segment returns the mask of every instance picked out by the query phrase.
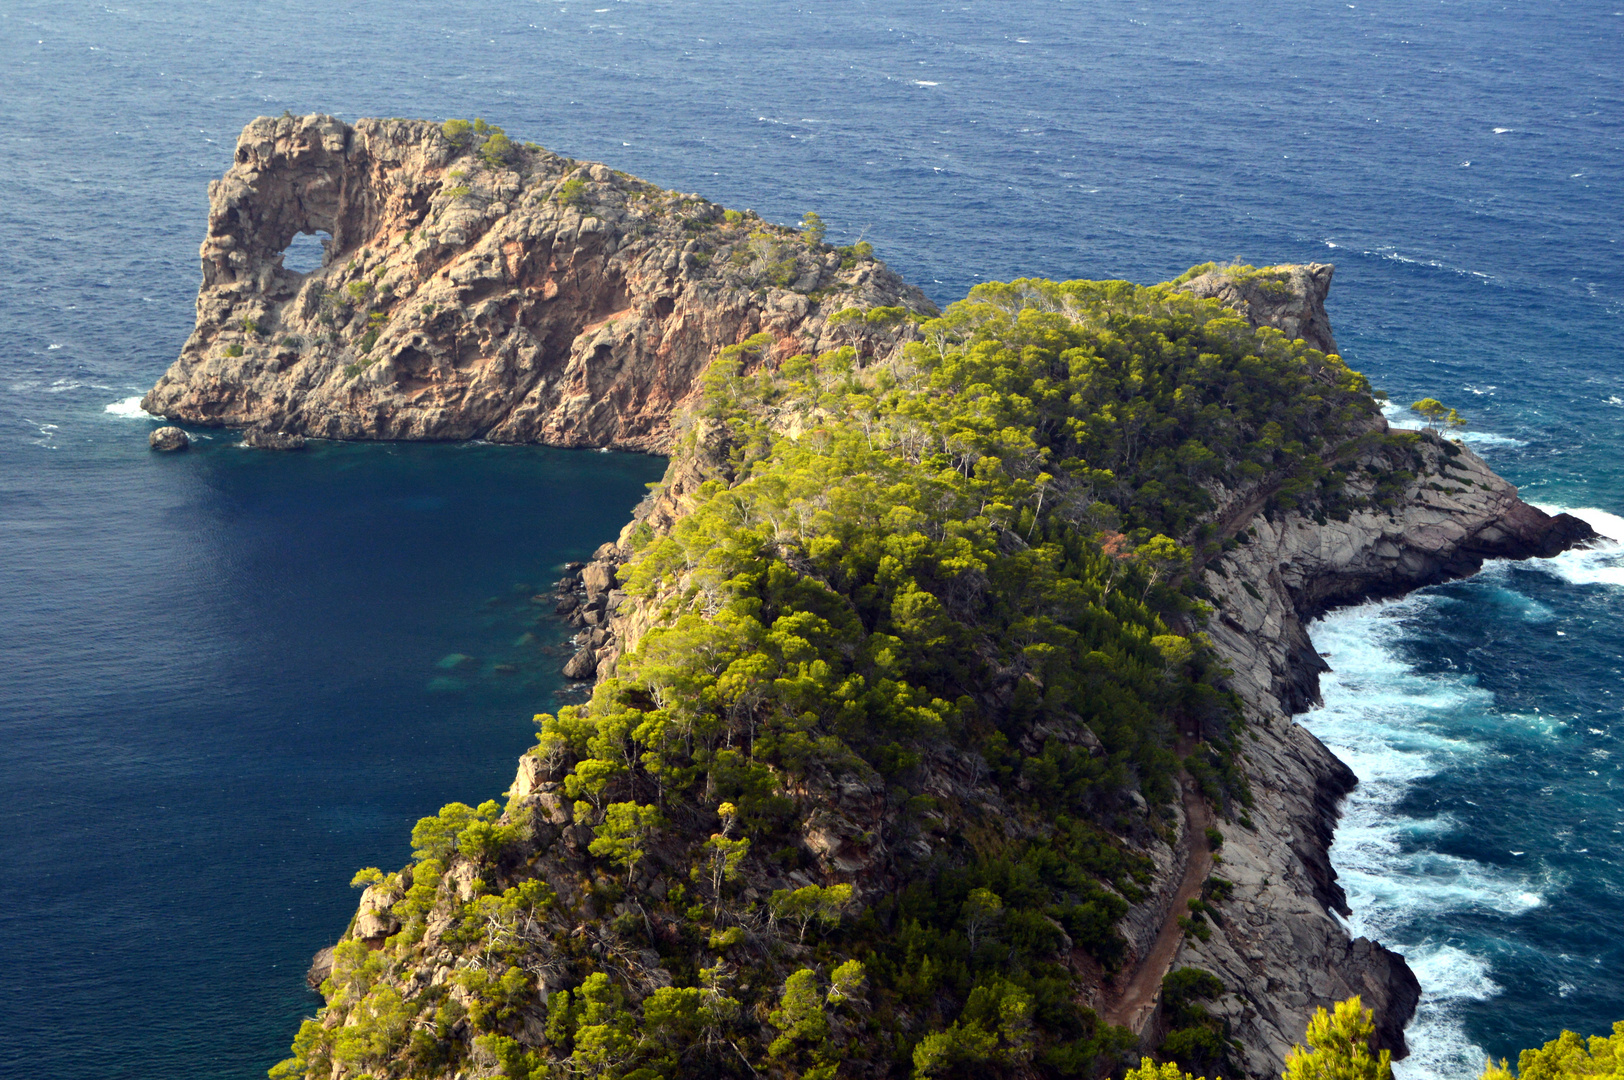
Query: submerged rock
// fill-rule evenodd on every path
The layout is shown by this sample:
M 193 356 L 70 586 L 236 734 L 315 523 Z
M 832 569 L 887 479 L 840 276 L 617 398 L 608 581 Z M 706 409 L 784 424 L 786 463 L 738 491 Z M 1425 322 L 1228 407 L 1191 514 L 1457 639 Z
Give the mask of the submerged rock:
M 149 436 L 149 445 L 151 449 L 162 452 L 170 452 L 186 450 L 190 444 L 190 439 L 186 432 L 179 427 L 171 426 L 163 426 L 152 431 Z
M 296 433 L 278 430 L 268 426 L 254 426 L 245 430 L 243 436 L 244 442 L 247 446 L 258 449 L 281 450 L 288 451 L 305 449 L 306 441 L 304 436 Z

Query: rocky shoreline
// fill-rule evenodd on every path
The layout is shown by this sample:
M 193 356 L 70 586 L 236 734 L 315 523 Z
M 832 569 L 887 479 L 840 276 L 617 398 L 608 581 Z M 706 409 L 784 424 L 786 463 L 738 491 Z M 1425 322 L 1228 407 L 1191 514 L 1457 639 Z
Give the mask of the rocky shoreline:
M 578 681 L 608 678 L 659 616 L 652 601 L 628 601 L 616 577 L 638 531 L 667 532 L 708 480 L 728 480 L 727 441 L 717 420 L 683 412 L 718 349 L 755 341 L 759 356 L 781 357 L 851 345 L 866 357 L 888 357 L 916 333 L 911 322 L 875 312 L 934 312 L 928 301 L 864 251 L 824 250 L 766 223 L 533 147 L 481 168 L 435 124 L 312 117 L 255 120 L 243 133 L 232 170 L 213 186 L 197 327 L 174 365 L 142 402 L 147 411 L 192 424 L 251 428 L 250 445 L 296 447 L 305 436 L 353 439 L 485 439 L 668 452 L 672 460 L 661 488 L 638 506 L 621 537 L 569 568 L 545 600 L 577 631 L 564 674 Z M 1193 857 L 1212 857 L 1234 889 L 1207 937 L 1185 936 L 1167 963 L 1211 970 L 1229 991 L 1212 1007 L 1243 1046 L 1239 1062 L 1250 1076 L 1276 1076 L 1314 1009 L 1357 993 L 1377 1014 L 1381 1044 L 1399 1054 L 1421 990 L 1402 958 L 1366 938 L 1352 939 L 1332 913 L 1348 910 L 1328 857 L 1341 799 L 1357 782 L 1351 771 L 1290 716 L 1316 704 L 1322 662 L 1303 627 L 1320 612 L 1474 573 L 1485 559 L 1550 556 L 1592 535 L 1582 521 L 1538 512 L 1466 448 L 1423 432 L 1402 448 L 1377 438 L 1359 447 L 1352 489 L 1370 504 L 1342 520 L 1267 510 L 1255 491 L 1219 508 L 1225 550 L 1196 572 L 1216 611 L 1206 627 L 1250 720 L 1243 763 L 1256 803 L 1238 822 L 1214 822 L 1223 839 L 1216 852 L 1192 843 L 1193 817 L 1172 843 L 1145 843 L 1156 869 L 1150 894 L 1121 920 L 1130 971 L 1157 952 Z M 1264 283 L 1212 270 L 1179 286 L 1330 352 L 1336 348 L 1324 308 L 1331 266 L 1275 267 Z M 884 794 L 851 786 L 806 842 L 828 865 L 859 876 L 884 859 L 854 840 L 887 819 Z M 509 806 L 537 806 L 569 859 L 585 844 L 541 762 L 523 758 Z M 1120 988 L 1101 978 L 1092 1006 L 1115 1013 L 1150 1046 L 1164 1025 L 1156 997 L 1123 1002 Z M 326 265 L 306 276 L 283 269 L 281 253 L 296 232 L 330 232 Z M 391 927 L 388 895 L 369 887 L 349 938 L 381 942 Z M 1380 476 L 1409 475 L 1402 488 L 1377 499 Z M 793 431 L 805 418 L 782 416 L 774 423 Z M 975 786 L 944 778 L 959 796 Z

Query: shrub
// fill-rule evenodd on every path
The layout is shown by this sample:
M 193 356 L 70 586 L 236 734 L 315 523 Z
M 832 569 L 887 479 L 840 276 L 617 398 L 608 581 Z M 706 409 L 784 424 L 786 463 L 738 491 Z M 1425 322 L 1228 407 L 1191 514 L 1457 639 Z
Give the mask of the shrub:
M 554 195 L 554 199 L 564 206 L 569 207 L 583 207 L 586 203 L 585 189 L 587 184 L 577 176 L 565 180 Z
M 1212 1015 L 1198 1002 L 1218 998 L 1223 992 L 1222 984 L 1214 975 L 1196 968 L 1186 967 L 1170 973 L 1163 980 L 1162 1004 L 1169 1030 L 1160 1049 L 1161 1053 L 1192 1073 L 1218 1075 L 1234 1072 L 1229 1066 L 1228 1023 Z
M 1176 1063 L 1170 1062 L 1158 1066 L 1152 1058 L 1142 1057 L 1138 1068 L 1129 1069 L 1123 1080 L 1198 1080 L 1194 1076 L 1181 1070 Z
M 480 156 L 492 168 L 505 167 L 512 159 L 516 152 L 515 146 L 505 134 L 498 129 L 487 138 L 480 149 Z
M 459 150 L 465 150 L 471 145 L 473 125 L 466 120 L 460 119 L 449 119 L 442 126 L 442 134 Z
M 226 346 L 224 351 L 226 356 L 234 358 L 240 357 L 244 355 L 244 349 L 242 345 L 237 343 L 233 343 Z
M 865 241 L 860 241 L 852 245 L 843 246 L 836 249 L 842 260 L 841 265 L 843 269 L 853 269 L 858 262 L 873 258 L 873 245 Z
M 1592 1077 L 1600 1078 L 1617 1077 L 1624 1073 L 1624 1020 L 1613 1024 L 1611 1038 L 1599 1035 L 1586 1040 L 1575 1032 L 1564 1030 L 1557 1039 L 1548 1042 L 1538 1050 L 1524 1050 L 1520 1055 L 1515 1077 L 1521 1080 L 1579 1080 Z M 1498 1065 L 1487 1064 L 1481 1080 L 1514 1080 L 1514 1075 L 1503 1059 Z
M 1373 1012 L 1362 1007 L 1362 998 L 1355 996 L 1336 1004 L 1333 1014 L 1320 1007 L 1311 1019 L 1305 1037 L 1308 1047 L 1294 1046 L 1287 1059 L 1287 1068 L 1282 1080 L 1393 1080 L 1389 1051 L 1375 1053 L 1371 1046 L 1375 1029 Z

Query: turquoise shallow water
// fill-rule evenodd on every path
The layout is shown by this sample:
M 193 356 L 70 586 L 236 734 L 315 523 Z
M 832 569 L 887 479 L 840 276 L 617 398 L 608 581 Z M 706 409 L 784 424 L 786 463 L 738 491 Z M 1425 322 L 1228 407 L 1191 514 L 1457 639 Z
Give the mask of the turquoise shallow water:
M 223 172 L 242 124 L 263 112 L 484 117 L 523 137 L 786 222 L 816 208 L 840 243 L 860 234 L 942 303 L 983 279 L 1029 274 L 1162 280 L 1204 259 L 1336 261 L 1331 313 L 1344 354 L 1401 402 L 1433 394 L 1464 410 L 1484 456 L 1540 503 L 1624 513 L 1621 361 L 1624 19 L 1615 3 L 953 3 L 746 4 L 730 1 L 247 6 L 176 0 L 81 6 L 14 0 L 0 15 L 0 779 L 1 951 L 20 974 L 1 989 L 0 1075 L 256 1077 L 281 1054 L 309 998 L 297 979 L 306 957 L 349 918 L 353 867 L 401 862 L 410 821 L 449 799 L 494 795 L 554 689 L 548 662 L 496 678 L 533 615 L 520 590 L 614 533 L 658 461 L 485 447 L 332 447 L 301 456 L 251 455 L 216 440 L 189 457 L 155 460 L 140 444 L 148 423 L 105 411 L 150 386 L 189 332 L 209 180 Z M 1615 927 L 1624 921 L 1617 691 L 1624 581 L 1605 550 L 1546 568 L 1505 567 L 1391 606 L 1334 616 L 1314 632 L 1338 669 L 1313 725 L 1366 775 L 1336 849 L 1362 926 L 1407 949 L 1428 991 L 1408 1076 L 1468 1076 L 1478 1052 L 1512 1053 L 1566 1023 L 1592 1031 L 1624 1015 Z M 451 652 L 478 658 L 458 671 L 435 666 Z

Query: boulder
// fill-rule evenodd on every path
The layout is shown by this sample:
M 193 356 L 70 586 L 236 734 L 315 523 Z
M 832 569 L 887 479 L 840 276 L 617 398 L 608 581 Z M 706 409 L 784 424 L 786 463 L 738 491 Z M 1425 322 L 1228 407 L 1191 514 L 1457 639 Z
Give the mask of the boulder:
M 575 680 L 586 680 L 592 678 L 596 670 L 596 659 L 594 654 L 590 649 L 584 648 L 575 653 L 565 666 L 563 670 L 564 677 Z
M 1216 268 L 1178 286 L 1179 290 L 1204 298 L 1215 299 L 1233 309 L 1254 326 L 1269 326 L 1281 330 L 1289 339 L 1301 339 L 1309 346 L 1328 354 L 1338 352 L 1324 304 L 1335 269 L 1331 264 L 1310 263 L 1305 265 L 1283 264 L 1259 270 L 1235 267 Z
M 354 937 L 374 946 L 400 930 L 400 920 L 394 916 L 391 909 L 400 898 L 401 894 L 396 888 L 373 885 L 363 891 L 354 925 Z
M 582 579 L 589 597 L 595 597 L 610 590 L 615 585 L 615 569 L 613 564 L 608 562 L 592 562 L 582 572 Z
M 152 431 L 149 436 L 149 445 L 152 450 L 163 452 L 170 452 L 186 450 L 190 444 L 190 439 L 186 432 L 179 427 L 171 426 L 163 426 Z

